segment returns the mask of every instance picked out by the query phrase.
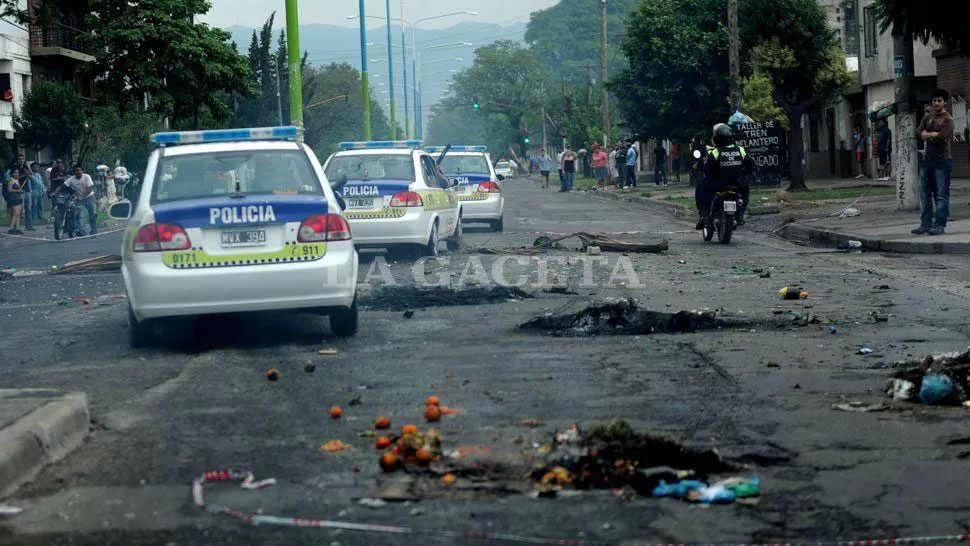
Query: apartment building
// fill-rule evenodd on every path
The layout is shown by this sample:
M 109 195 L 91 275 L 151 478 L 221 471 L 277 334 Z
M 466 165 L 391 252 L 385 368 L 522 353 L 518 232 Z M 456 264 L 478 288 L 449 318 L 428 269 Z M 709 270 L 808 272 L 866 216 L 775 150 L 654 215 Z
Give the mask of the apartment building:
M 19 35 L 15 34 L 6 34 L 0 35 L 0 93 L 3 99 L 0 103 L 0 130 L 13 151 L 17 149 L 16 138 L 13 121 L 15 113 L 25 94 L 30 89 L 31 75 L 31 62 L 26 34 Z
M 29 26 L 30 53 L 32 64 L 32 70 L 34 78 L 70 83 L 81 97 L 92 98 L 94 93 L 93 79 L 81 70 L 83 64 L 96 61 L 83 37 L 88 33 L 85 20 L 88 9 L 88 0 L 29 0 L 30 11 L 38 23 Z

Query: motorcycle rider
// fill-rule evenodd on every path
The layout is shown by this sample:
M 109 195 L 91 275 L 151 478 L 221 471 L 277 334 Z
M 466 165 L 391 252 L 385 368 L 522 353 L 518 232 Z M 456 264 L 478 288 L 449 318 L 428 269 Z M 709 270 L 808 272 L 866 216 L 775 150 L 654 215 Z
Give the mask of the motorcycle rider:
M 703 229 L 710 212 L 709 207 L 716 192 L 731 188 L 739 189 L 743 201 L 738 211 L 737 224 L 744 225 L 744 213 L 748 205 L 750 189 L 746 178 L 757 168 L 756 164 L 744 148 L 735 144 L 733 132 L 728 125 L 721 123 L 713 127 L 713 147 L 708 151 L 705 166 L 705 179 L 698 184 L 695 190 L 695 202 L 700 217 L 695 229 Z

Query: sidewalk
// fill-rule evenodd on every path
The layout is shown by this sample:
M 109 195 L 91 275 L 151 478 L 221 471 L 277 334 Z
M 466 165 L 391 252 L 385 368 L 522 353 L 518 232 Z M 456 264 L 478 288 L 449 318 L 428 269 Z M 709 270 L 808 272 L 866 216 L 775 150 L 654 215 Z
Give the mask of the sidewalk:
M 838 197 L 813 200 L 802 200 L 809 196 L 784 192 L 787 183 L 773 187 L 752 187 L 752 201 L 744 230 L 770 232 L 796 243 L 848 247 L 850 241 L 859 241 L 865 250 L 907 253 L 941 253 L 970 254 L 970 179 L 955 179 L 951 181 L 950 218 L 944 236 L 914 235 L 909 232 L 920 225 L 920 211 L 896 211 L 895 183 L 863 179 L 810 179 L 806 184 L 813 193 L 834 195 Z M 618 191 L 615 187 L 588 192 L 602 197 L 637 203 L 657 212 L 666 213 L 692 221 L 696 218 L 694 203 L 694 188 L 688 185 L 684 176 L 681 183 L 672 183 L 665 188 L 654 186 L 651 175 L 640 177 L 638 189 Z M 856 209 L 859 215 L 851 216 L 841 214 L 848 208 Z

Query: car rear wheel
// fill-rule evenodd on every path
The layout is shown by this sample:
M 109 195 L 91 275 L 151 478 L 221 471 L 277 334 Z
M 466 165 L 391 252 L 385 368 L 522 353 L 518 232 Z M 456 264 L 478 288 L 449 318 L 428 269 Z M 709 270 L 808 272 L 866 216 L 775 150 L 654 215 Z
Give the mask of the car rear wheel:
M 461 251 L 463 243 L 463 224 L 462 219 L 459 215 L 454 232 L 451 238 L 447 239 L 446 243 L 449 251 Z
M 331 334 L 340 337 L 352 337 L 357 333 L 358 327 L 358 310 L 356 295 L 350 309 L 334 311 L 329 314 Z
M 492 231 L 497 232 L 502 232 L 504 228 L 504 216 L 496 220 L 490 221 L 490 226 Z
M 427 257 L 438 257 L 439 235 L 438 221 L 436 219 L 432 226 L 428 241 L 422 248 L 421 251 L 422 256 Z
M 149 320 L 138 321 L 135 317 L 129 303 L 128 310 L 128 317 L 127 319 L 129 344 L 131 348 L 136 349 L 149 346 L 154 340 L 154 323 Z

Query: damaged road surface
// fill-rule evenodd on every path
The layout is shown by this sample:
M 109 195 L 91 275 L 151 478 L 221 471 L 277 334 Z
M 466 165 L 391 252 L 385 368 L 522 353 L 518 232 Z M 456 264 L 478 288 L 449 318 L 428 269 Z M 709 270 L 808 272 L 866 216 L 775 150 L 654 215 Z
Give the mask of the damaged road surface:
M 898 256 L 817 252 L 780 241 L 747 222 L 729 246 L 705 244 L 688 223 L 626 203 L 546 190 L 524 177 L 501 187 L 506 199 L 504 232 L 464 227 L 464 252 L 450 251 L 435 260 L 378 260 L 383 254 L 361 253 L 358 334 L 346 339 L 330 335 L 326 317 L 312 314 L 256 314 L 203 322 L 203 343 L 186 348 L 169 342 L 134 352 L 127 344 L 125 282 L 116 268 L 121 236 L 36 246 L 0 238 L 6 268 L 49 272 L 52 265 L 76 262 L 56 275 L 0 277 L 0 388 L 81 391 L 87 396 L 92 426 L 83 444 L 1 502 L 0 546 L 319 544 L 382 546 L 480 544 L 832 543 L 911 537 L 929 545 L 967 532 L 970 492 L 961 483 L 970 453 L 965 350 L 969 345 L 966 263 L 940 255 L 905 259 Z M 208 509 L 224 507 L 261 519 L 241 519 L 197 508 L 197 492 Z M 798 287 L 808 298 L 782 299 L 781 287 Z M 1 406 L 0 415 L 15 415 L 20 408 Z

